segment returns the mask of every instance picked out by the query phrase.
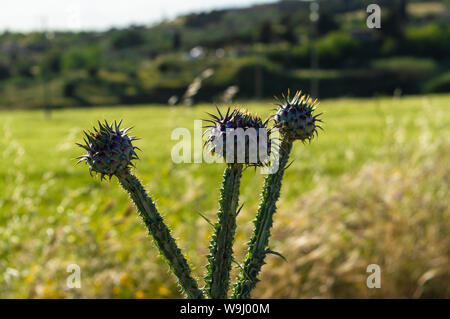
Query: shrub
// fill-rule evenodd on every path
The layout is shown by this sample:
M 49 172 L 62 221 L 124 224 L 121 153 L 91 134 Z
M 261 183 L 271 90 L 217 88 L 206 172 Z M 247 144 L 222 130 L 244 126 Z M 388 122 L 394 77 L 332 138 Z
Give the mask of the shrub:
M 439 59 L 446 59 L 450 54 L 450 26 L 443 24 L 442 25 L 434 23 L 421 27 L 411 28 L 407 30 L 406 35 L 407 46 L 406 48 L 408 52 L 414 52 L 414 54 L 421 56 L 431 57 Z
M 351 58 L 360 55 L 360 43 L 356 40 L 350 35 L 346 33 L 340 32 L 331 32 L 317 42 L 317 53 L 319 57 L 321 65 L 327 67 L 340 67 Z
M 145 42 L 144 35 L 143 37 L 143 32 L 137 29 L 127 29 L 129 30 L 124 30 L 116 34 L 111 41 L 112 47 L 116 49 L 122 49 L 134 47 L 141 45 Z
M 395 57 L 391 58 L 381 59 L 372 62 L 372 68 L 381 76 L 386 79 L 384 85 L 389 83 L 392 87 L 392 89 L 401 88 L 404 93 L 420 93 L 422 90 L 423 83 L 435 75 L 438 69 L 438 64 L 432 59 L 409 57 Z
M 379 59 L 372 62 L 373 69 L 378 70 L 396 72 L 405 74 L 405 75 L 418 77 L 419 76 L 426 76 L 434 73 L 437 71 L 438 67 L 437 63 L 432 59 L 409 57 L 393 57 L 391 58 Z
M 10 76 L 10 72 L 8 67 L 6 65 L 0 64 L 0 80 L 6 79 Z
M 295 46 L 283 46 L 277 45 L 265 47 L 264 51 L 261 52 L 272 62 L 276 63 L 286 68 L 301 68 L 310 66 L 310 55 L 311 47 L 309 42 L 304 42 L 303 44 Z
M 61 59 L 61 67 L 63 71 L 69 72 L 69 71 L 86 69 L 92 67 L 97 67 L 101 64 L 102 56 L 100 48 L 96 47 L 92 47 L 90 48 L 73 48 L 69 49 L 66 53 L 64 53 Z
M 62 55 L 60 52 L 56 51 L 52 51 L 45 55 L 41 63 L 41 67 L 47 72 L 55 74 L 57 74 L 61 72 L 62 62 Z
M 432 79 L 426 83 L 424 87 L 424 91 L 427 93 L 439 93 L 450 92 L 450 71 Z

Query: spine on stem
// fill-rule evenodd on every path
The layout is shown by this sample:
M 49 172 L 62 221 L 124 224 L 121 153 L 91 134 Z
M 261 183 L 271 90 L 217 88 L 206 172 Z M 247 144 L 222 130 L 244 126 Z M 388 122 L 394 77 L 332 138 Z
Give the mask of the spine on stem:
M 121 185 L 128 193 L 130 197 L 135 204 L 143 220 L 154 240 L 160 252 L 165 258 L 171 269 L 176 276 L 182 289 L 187 296 L 192 299 L 198 299 L 203 297 L 202 291 L 200 290 L 196 281 L 191 274 L 191 270 L 187 261 L 178 247 L 169 229 L 164 222 L 155 205 L 151 198 L 146 192 L 139 180 L 135 176 L 128 172 L 117 176 Z
M 273 222 L 273 217 L 276 211 L 276 204 L 280 196 L 282 181 L 294 140 L 301 140 L 302 142 L 311 141 L 317 132 L 317 128 L 321 129 L 319 115 L 312 115 L 317 105 L 317 100 L 312 100 L 310 96 L 303 94 L 299 90 L 291 99 L 289 90 L 279 102 L 277 111 L 274 117 L 274 127 L 279 130 L 282 136 L 281 145 L 279 149 L 279 169 L 274 173 L 266 177 L 261 197 L 261 201 L 254 224 L 254 231 L 251 239 L 248 245 L 248 252 L 245 259 L 244 265 L 233 291 L 232 298 L 243 298 L 247 299 L 251 297 L 251 292 L 255 287 L 258 281 L 258 276 L 264 263 L 265 255 L 271 252 L 267 248 L 271 234 L 270 232 Z
M 243 268 L 241 271 L 238 281 L 235 285 L 232 298 L 242 298 L 246 299 L 250 298 L 250 293 L 256 285 L 258 281 L 258 275 L 263 265 L 266 254 L 266 248 L 268 244 L 270 236 L 270 232 L 273 222 L 273 216 L 276 211 L 276 203 L 280 195 L 282 180 L 292 146 L 292 141 L 288 140 L 283 140 L 280 147 L 279 156 L 280 164 L 277 172 L 266 177 L 262 194 L 261 201 L 254 223 L 254 232 L 248 244 L 248 252 L 246 256 Z
M 218 216 L 218 220 L 214 227 L 214 232 L 209 246 L 210 252 L 208 258 L 207 273 L 205 277 L 205 291 L 209 297 L 216 299 L 227 299 L 229 284 L 229 277 L 233 255 L 233 246 L 236 228 L 236 219 L 238 212 L 238 208 L 240 181 L 243 167 L 241 164 L 231 164 L 226 167 L 223 177 L 222 187 L 220 193 Z
M 240 181 L 244 167 L 253 166 L 262 166 L 266 164 L 268 156 L 258 149 L 259 144 L 264 144 L 270 149 L 270 132 L 267 128 L 267 121 L 263 121 L 260 117 L 240 109 L 228 110 L 223 115 L 217 107 L 218 115 L 209 114 L 211 119 L 205 120 L 210 123 L 206 131 L 207 137 L 205 145 L 211 153 L 223 156 L 227 165 L 224 173 L 219 203 L 218 220 L 214 227 L 214 232 L 209 246 L 210 252 L 206 269 L 205 282 L 205 293 L 210 297 L 216 299 L 226 299 L 228 294 L 231 266 L 233 259 L 233 246 L 236 228 L 236 219 L 238 212 L 239 193 Z M 239 132 L 244 133 L 239 137 Z

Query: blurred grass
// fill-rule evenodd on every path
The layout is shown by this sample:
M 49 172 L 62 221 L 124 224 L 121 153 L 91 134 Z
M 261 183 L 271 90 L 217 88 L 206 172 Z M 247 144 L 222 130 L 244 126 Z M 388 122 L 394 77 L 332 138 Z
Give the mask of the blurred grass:
M 274 256 L 268 257 L 268 265 L 263 268 L 265 281 L 258 285 L 254 295 L 264 297 L 410 297 L 433 296 L 450 297 L 448 268 L 449 250 L 449 171 L 450 95 L 429 96 L 403 98 L 341 99 L 323 101 L 319 107 L 324 112 L 325 130 L 311 145 L 295 144 L 294 163 L 286 173 L 273 244 L 275 249 L 288 257 L 289 263 L 283 264 Z M 98 119 L 123 119 L 125 125 L 134 126 L 133 133 L 142 138 L 137 144 L 143 150 L 136 173 L 147 186 L 193 265 L 196 275 L 201 278 L 211 229 L 198 213 L 214 219 L 223 164 L 174 164 L 170 159 L 171 148 L 176 142 L 169 139 L 175 127 L 185 127 L 193 131 L 193 120 L 203 118 L 211 106 L 205 105 L 194 108 L 172 108 L 152 106 L 80 109 L 54 111 L 50 120 L 40 111 L 0 112 L 0 157 L 0 275 L 0 297 L 65 298 L 79 297 L 118 298 L 180 297 L 174 279 L 154 247 L 128 198 L 115 181 L 106 184 L 90 177 L 85 166 L 75 166 L 73 158 L 82 152 L 73 144 L 82 139 L 82 130 L 92 127 Z M 244 176 L 241 199 L 245 204 L 239 219 L 236 249 L 241 261 L 250 232 L 264 176 L 249 169 Z M 382 265 L 382 289 L 370 290 L 365 287 L 365 268 L 369 262 Z M 73 262 L 81 267 L 82 289 L 66 288 L 66 267 Z M 267 115 L 272 107 L 270 102 L 246 104 L 250 110 Z

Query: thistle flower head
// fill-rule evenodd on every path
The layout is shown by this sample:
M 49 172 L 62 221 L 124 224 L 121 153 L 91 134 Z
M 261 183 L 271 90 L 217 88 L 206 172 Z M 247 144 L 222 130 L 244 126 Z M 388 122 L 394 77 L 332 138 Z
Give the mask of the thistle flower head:
M 98 128 L 94 127 L 93 131 L 85 131 L 84 145 L 76 143 L 88 152 L 84 155 L 78 157 L 78 163 L 85 161 L 88 164 L 90 173 L 95 172 L 101 174 L 102 179 L 106 176 L 111 177 L 121 172 L 127 171 L 133 165 L 132 161 L 139 158 L 135 151 L 137 147 L 132 145 L 132 141 L 137 138 L 126 135 L 130 128 L 124 129 L 119 128 L 122 122 L 111 124 L 106 121 L 103 123 L 98 122 Z
M 205 127 L 208 129 L 204 132 L 207 136 L 205 144 L 213 155 L 216 154 L 223 156 L 227 164 L 243 163 L 249 166 L 262 166 L 268 164 L 271 145 L 271 131 L 267 128 L 268 120 L 264 121 L 257 115 L 253 114 L 246 110 L 236 108 L 232 111 L 229 107 L 224 115 L 217 107 L 218 115 L 210 114 L 210 119 L 205 120 L 211 124 Z
M 317 136 L 317 128 L 323 129 L 317 123 L 322 121 L 318 117 L 322 114 L 313 115 L 313 114 L 319 101 L 314 100 L 308 95 L 304 94 L 300 91 L 297 91 L 295 95 L 291 98 L 288 90 L 287 96 L 283 94 L 282 99 L 279 100 L 278 108 L 274 118 L 275 127 L 279 129 L 280 133 L 292 140 L 311 141 L 316 133 Z

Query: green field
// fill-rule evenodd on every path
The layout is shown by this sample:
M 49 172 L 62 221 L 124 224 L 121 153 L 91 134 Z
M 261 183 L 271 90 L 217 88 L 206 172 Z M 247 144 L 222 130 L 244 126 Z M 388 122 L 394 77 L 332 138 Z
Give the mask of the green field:
M 389 98 L 325 100 L 319 106 L 323 114 L 325 131 L 309 145 L 295 144 L 292 164 L 286 173 L 271 247 L 288 257 L 287 264 L 275 256 L 268 257 L 268 264 L 263 269 L 263 280 L 254 291 L 256 297 L 450 297 L 450 166 L 450 95 L 433 95 L 395 99 Z M 191 108 L 148 106 L 58 110 L 48 119 L 42 111 L 0 112 L 0 195 L 0 297 L 39 298 L 71 297 L 118 298 L 180 297 L 175 281 L 157 252 L 134 208 L 115 179 L 110 183 L 92 179 L 84 165 L 76 165 L 74 158 L 83 152 L 73 144 L 82 140 L 82 130 L 91 128 L 99 120 L 123 119 L 125 126 L 134 126 L 133 133 L 142 138 L 136 144 L 142 149 L 135 173 L 146 185 L 189 258 L 198 277 L 202 278 L 211 228 L 199 213 L 214 220 L 224 164 L 174 164 L 171 160 L 171 149 L 176 142 L 169 139 L 174 128 L 185 127 L 192 131 L 195 119 L 205 118 L 212 106 L 204 105 Z M 250 169 L 245 172 L 241 191 L 244 208 L 238 220 L 238 234 L 235 245 L 240 262 L 252 227 L 263 178 L 259 172 Z M 379 264 L 383 273 L 382 289 L 367 289 L 366 284 L 366 266 L 371 263 Z M 74 263 L 81 267 L 82 289 L 68 289 L 66 267 Z M 271 101 L 245 104 L 249 109 L 266 116 L 272 108 Z

